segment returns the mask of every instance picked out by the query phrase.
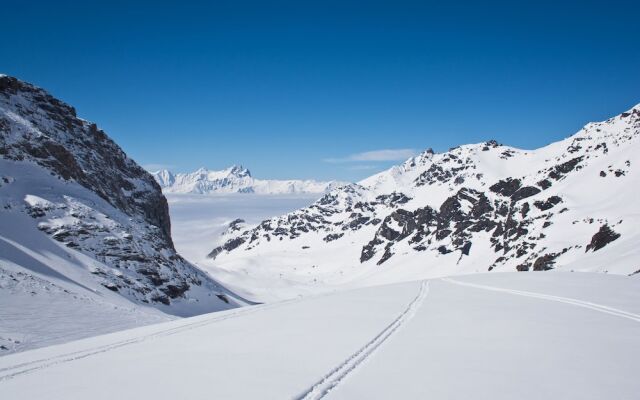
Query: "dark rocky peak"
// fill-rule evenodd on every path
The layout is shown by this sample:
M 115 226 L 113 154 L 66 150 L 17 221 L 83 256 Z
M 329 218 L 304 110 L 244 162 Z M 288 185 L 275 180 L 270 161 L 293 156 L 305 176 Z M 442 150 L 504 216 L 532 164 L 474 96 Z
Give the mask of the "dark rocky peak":
M 409 170 L 415 168 L 416 166 L 420 166 L 425 164 L 431 161 L 434 155 L 436 154 L 432 148 L 429 148 L 424 151 L 418 155 L 407 160 L 403 165 L 405 170 Z
M 492 139 L 484 143 L 481 148 L 482 151 L 488 151 L 492 148 L 496 148 L 502 146 L 502 144 L 501 144 L 495 140 Z
M 622 119 L 628 119 L 634 121 L 640 121 L 640 104 L 638 104 L 634 106 L 634 107 L 627 111 L 622 113 L 619 117 Z

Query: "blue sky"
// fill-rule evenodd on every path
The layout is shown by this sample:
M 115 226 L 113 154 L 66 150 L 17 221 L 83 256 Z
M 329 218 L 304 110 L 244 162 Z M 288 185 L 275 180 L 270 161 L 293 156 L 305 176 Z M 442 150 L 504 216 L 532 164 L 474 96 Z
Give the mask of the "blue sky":
M 456 145 L 492 139 L 523 148 L 535 148 L 570 135 L 587 122 L 613 116 L 640 102 L 640 23 L 634 2 L 536 2 L 527 6 L 504 2 L 438 4 L 443 2 L 366 1 L 252 2 L 136 2 L 27 2 L 18 1 L 2 3 L 0 71 L 33 82 L 76 107 L 81 117 L 98 122 L 139 164 L 165 166 L 180 172 L 203 166 L 215 169 L 238 163 L 246 165 L 260 178 L 308 178 L 358 180 L 402 160 L 412 152 L 431 147 L 440 152 Z

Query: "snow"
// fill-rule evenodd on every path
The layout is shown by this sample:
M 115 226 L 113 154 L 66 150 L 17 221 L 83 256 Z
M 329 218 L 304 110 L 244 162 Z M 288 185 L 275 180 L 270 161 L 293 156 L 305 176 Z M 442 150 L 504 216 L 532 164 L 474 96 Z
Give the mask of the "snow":
M 0 398 L 95 399 L 132 398 L 138 399 L 205 398 L 243 399 L 256 398 L 327 399 L 358 398 L 377 399 L 400 398 L 456 399 L 530 399 L 551 398 L 574 399 L 636 399 L 640 388 L 636 375 L 640 362 L 640 282 L 631 278 L 601 274 L 552 272 L 527 274 L 513 273 L 470 275 L 449 280 L 438 279 L 358 289 L 199 316 L 105 335 L 0 358 Z
M 333 181 L 325 182 L 313 180 L 265 180 L 253 178 L 249 170 L 241 166 L 235 165 L 219 171 L 212 171 L 202 167 L 191 173 L 173 173 L 167 170 L 161 170 L 151 173 L 166 193 L 183 193 L 200 194 L 233 193 L 280 194 L 294 194 L 323 193 L 343 185 L 344 182 Z

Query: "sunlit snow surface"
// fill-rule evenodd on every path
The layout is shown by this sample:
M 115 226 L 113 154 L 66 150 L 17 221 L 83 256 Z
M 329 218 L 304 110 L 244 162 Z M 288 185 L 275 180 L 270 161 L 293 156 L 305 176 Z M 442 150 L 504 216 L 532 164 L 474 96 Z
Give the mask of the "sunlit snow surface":
M 145 399 L 394 399 L 637 399 L 640 388 L 637 372 L 640 367 L 640 281 L 628 277 L 588 273 L 549 272 L 543 273 L 504 273 L 463 276 L 365 288 L 204 315 L 77 341 L 0 358 L 0 399 L 107 399 L 122 398 Z

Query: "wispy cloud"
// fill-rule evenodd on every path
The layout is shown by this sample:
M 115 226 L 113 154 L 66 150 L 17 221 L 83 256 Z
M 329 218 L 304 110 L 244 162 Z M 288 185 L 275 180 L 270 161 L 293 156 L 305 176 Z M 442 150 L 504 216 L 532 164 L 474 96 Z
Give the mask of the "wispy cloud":
M 150 163 L 152 164 L 148 164 L 142 165 L 143 168 L 149 172 L 155 172 L 163 169 L 167 169 L 169 170 L 174 168 L 175 166 L 174 165 L 164 164 L 158 164 Z
M 322 161 L 332 163 L 366 162 L 391 161 L 403 161 L 417 154 L 417 151 L 413 149 L 383 149 L 358 153 L 357 153 L 341 158 L 327 158 Z
M 357 164 L 356 165 L 352 165 L 347 168 L 347 169 L 355 171 L 362 171 L 378 169 L 380 168 L 380 166 L 365 164 L 366 165 Z

